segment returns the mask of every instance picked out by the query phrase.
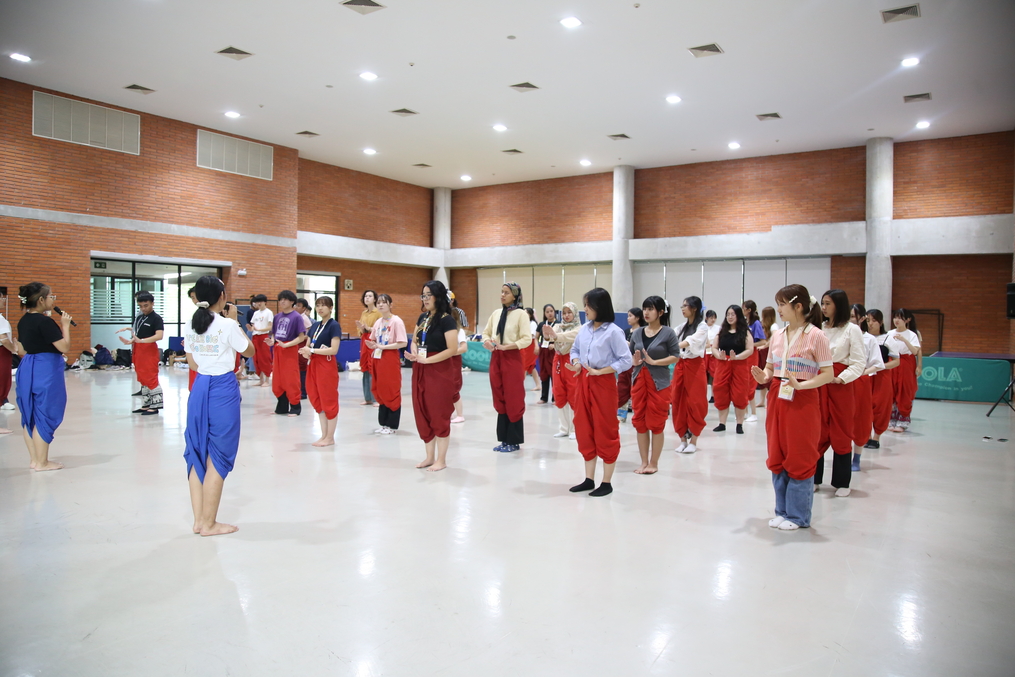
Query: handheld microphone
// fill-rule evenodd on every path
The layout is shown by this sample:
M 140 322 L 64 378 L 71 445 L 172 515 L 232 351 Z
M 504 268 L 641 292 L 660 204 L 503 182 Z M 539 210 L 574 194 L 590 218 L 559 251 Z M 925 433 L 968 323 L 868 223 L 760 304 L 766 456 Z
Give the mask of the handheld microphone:
M 62 311 L 61 310 L 58 306 L 54 306 L 53 309 L 56 312 L 62 315 Z M 77 326 L 77 324 L 75 321 L 71 320 L 71 325 L 73 326 Z

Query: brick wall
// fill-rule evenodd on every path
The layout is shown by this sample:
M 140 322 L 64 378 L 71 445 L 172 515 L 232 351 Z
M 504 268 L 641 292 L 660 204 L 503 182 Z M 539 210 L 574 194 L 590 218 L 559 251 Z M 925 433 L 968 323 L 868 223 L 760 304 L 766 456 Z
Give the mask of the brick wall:
M 753 232 L 770 230 L 775 225 L 822 223 L 865 220 L 866 152 L 864 146 L 831 150 L 636 170 L 635 175 L 635 238 L 648 238 L 705 235 L 720 232 Z
M 0 204 L 170 223 L 295 238 L 297 218 L 298 152 L 292 149 L 274 145 L 274 180 L 269 181 L 196 167 L 196 125 L 141 113 L 141 133 L 140 156 L 32 136 L 32 90 L 49 91 L 0 78 L 0 107 L 6 119 L 0 127 Z M 58 92 L 49 92 L 60 96 L 88 101 Z M 91 102 L 111 108 L 127 110 L 99 102 Z
M 452 191 L 452 248 L 460 248 L 607 240 L 612 239 L 612 209 L 613 173 L 598 174 L 462 189 Z
M 865 256 L 832 256 L 831 261 L 831 289 L 841 289 L 846 292 L 851 304 L 858 303 L 864 304 L 865 290 Z
M 299 165 L 299 228 L 304 231 L 428 247 L 432 245 L 432 224 L 433 190 L 352 170 L 300 158 Z
M 344 280 L 353 279 L 354 291 L 339 290 L 337 318 L 345 331 L 355 335 L 356 329 L 355 323 L 363 310 L 360 300 L 363 292 L 368 289 L 391 295 L 393 299 L 392 312 L 402 318 L 406 325 L 407 331 L 411 331 L 420 312 L 420 296 L 423 285 L 433 278 L 433 270 L 429 268 L 419 268 L 299 255 L 296 264 L 300 271 L 314 271 L 341 274 L 340 286 L 344 287 Z
M 1015 174 L 1015 132 L 1007 132 L 900 143 L 896 143 L 894 149 L 894 219 L 931 217 L 1011 214 L 1013 209 L 1013 178 Z
M 454 293 L 459 307 L 465 312 L 471 328 L 474 329 L 477 321 L 478 305 L 478 280 L 477 269 L 452 269 L 449 274 L 449 282 Z

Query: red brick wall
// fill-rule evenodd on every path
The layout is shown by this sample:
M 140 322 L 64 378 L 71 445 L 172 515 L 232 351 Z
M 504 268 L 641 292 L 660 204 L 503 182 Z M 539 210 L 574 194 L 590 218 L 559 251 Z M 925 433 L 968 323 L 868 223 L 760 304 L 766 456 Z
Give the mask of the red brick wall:
M 269 181 L 196 167 L 196 125 L 141 113 L 140 156 L 32 136 L 33 90 L 48 91 L 0 78 L 0 106 L 6 121 L 0 127 L 0 204 L 169 223 L 287 237 L 296 237 L 297 217 L 298 153 L 293 149 L 274 145 L 274 180 Z M 60 96 L 88 101 L 58 92 L 49 92 Z
M 598 174 L 453 190 L 451 248 L 460 248 L 587 241 L 612 239 L 612 209 L 613 173 Z
M 477 269 L 452 269 L 449 274 L 449 282 L 452 290 L 455 294 L 458 305 L 466 314 L 470 327 L 474 329 L 477 321 L 478 303 L 478 278 Z
M 432 245 L 432 230 L 433 190 L 352 170 L 300 158 L 299 165 L 299 228 L 304 231 L 428 247 Z
M 776 225 L 861 221 L 865 219 L 866 152 L 864 146 L 831 150 L 636 170 L 635 175 L 635 238 L 706 235 L 714 233 L 767 231 Z
M 865 290 L 865 256 L 832 256 L 831 261 L 831 289 L 841 289 L 846 292 L 851 304 L 858 303 L 864 304 Z
M 1015 133 L 1009 131 L 989 134 L 899 143 L 894 146 L 894 219 L 931 217 L 1012 214 L 1015 173 Z
M 368 289 L 389 294 L 393 299 L 392 312 L 402 318 L 406 325 L 407 331 L 411 331 L 420 312 L 420 296 L 423 285 L 433 278 L 433 270 L 429 268 L 420 268 L 300 255 L 296 258 L 299 271 L 315 271 L 341 274 L 340 285 L 344 287 L 344 280 L 353 279 L 354 291 L 340 291 L 336 316 L 345 331 L 355 335 L 356 329 L 355 324 L 363 310 L 360 300 L 363 292 Z
M 33 281 L 40 281 L 50 285 L 58 296 L 60 308 L 74 316 L 79 327 L 72 328 L 72 348 L 70 354 L 75 355 L 90 345 L 90 252 L 93 248 L 128 253 L 136 252 L 156 256 L 224 260 L 233 262 L 235 268 L 247 268 L 247 277 L 229 276 L 230 270 L 224 271 L 227 295 L 230 299 L 246 298 L 255 293 L 264 293 L 272 297 L 284 288 L 295 288 L 296 249 L 197 238 L 154 236 L 147 233 L 0 217 L 0 229 L 4 234 L 5 244 L 3 265 L 0 269 L 0 286 L 7 286 L 14 301 L 11 305 L 11 322 L 15 325 L 22 313 L 15 307 L 18 287 Z

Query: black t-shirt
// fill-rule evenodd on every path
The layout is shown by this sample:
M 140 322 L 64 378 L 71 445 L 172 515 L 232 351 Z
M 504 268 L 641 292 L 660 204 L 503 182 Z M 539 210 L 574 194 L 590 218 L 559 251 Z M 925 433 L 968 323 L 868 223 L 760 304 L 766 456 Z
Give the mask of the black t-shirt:
M 445 337 L 445 332 L 454 331 L 457 333 L 458 326 L 454 317 L 449 315 L 445 315 L 433 325 L 426 329 L 425 344 L 429 356 L 445 351 L 448 347 Z M 422 313 L 417 321 L 417 326 L 425 327 L 428 313 Z
M 54 347 L 53 343 L 63 338 L 62 328 L 50 317 L 40 313 L 27 313 L 18 321 L 18 338 L 27 354 L 52 353 L 60 354 L 59 350 Z
M 725 355 L 731 351 L 738 354 L 746 350 L 746 334 L 740 335 L 726 331 L 721 331 L 719 335 L 718 348 L 720 352 Z
M 651 336 L 647 334 L 647 332 L 643 331 L 643 344 L 646 351 L 649 349 L 661 332 L 661 328 L 656 334 Z
M 164 330 L 164 324 L 162 318 L 154 311 L 146 315 L 140 314 L 134 319 L 133 328 L 135 335 L 139 338 L 149 338 L 154 336 L 157 331 Z
M 340 324 L 332 318 L 328 320 L 327 324 L 322 328 L 321 321 L 314 322 L 308 331 L 308 335 L 311 339 L 311 348 L 331 348 L 333 338 L 341 338 L 342 331 Z

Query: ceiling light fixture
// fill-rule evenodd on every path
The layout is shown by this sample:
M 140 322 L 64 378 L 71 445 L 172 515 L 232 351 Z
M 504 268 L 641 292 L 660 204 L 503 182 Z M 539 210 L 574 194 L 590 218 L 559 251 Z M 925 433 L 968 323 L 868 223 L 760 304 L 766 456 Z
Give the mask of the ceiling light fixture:
M 681 98 L 674 94 L 666 97 L 666 101 L 671 104 L 675 104 L 681 102 Z
M 581 166 L 586 167 L 591 166 L 592 162 L 587 159 L 583 159 L 579 162 Z
M 914 57 L 904 59 L 901 63 L 902 66 L 907 68 L 917 66 L 920 62 L 919 58 Z
M 27 63 L 33 60 L 28 56 L 18 53 L 12 53 L 10 56 L 11 59 L 18 61 Z
M 374 155 L 378 152 L 375 149 L 371 148 L 365 148 L 363 151 L 364 154 L 369 155 Z
M 507 127 L 505 125 L 501 124 L 495 124 L 494 126 L 493 124 L 493 129 L 498 132 L 502 132 L 507 131 Z
M 472 180 L 472 177 L 468 175 L 463 175 L 459 178 L 461 178 L 461 180 L 467 182 Z
M 919 129 L 926 129 L 930 127 L 930 122 L 928 121 L 919 121 L 915 126 Z
M 234 119 L 241 117 L 240 113 L 233 111 L 229 111 L 225 113 L 225 116 Z
M 728 146 L 731 150 L 735 150 L 740 148 L 740 144 L 739 143 L 734 141 L 729 143 Z
M 572 16 L 560 20 L 561 25 L 565 27 L 570 29 L 575 28 L 582 25 L 582 21 L 577 18 Z
M 376 80 L 378 76 L 371 72 L 367 71 L 360 74 L 359 77 L 365 80 L 370 81 Z

